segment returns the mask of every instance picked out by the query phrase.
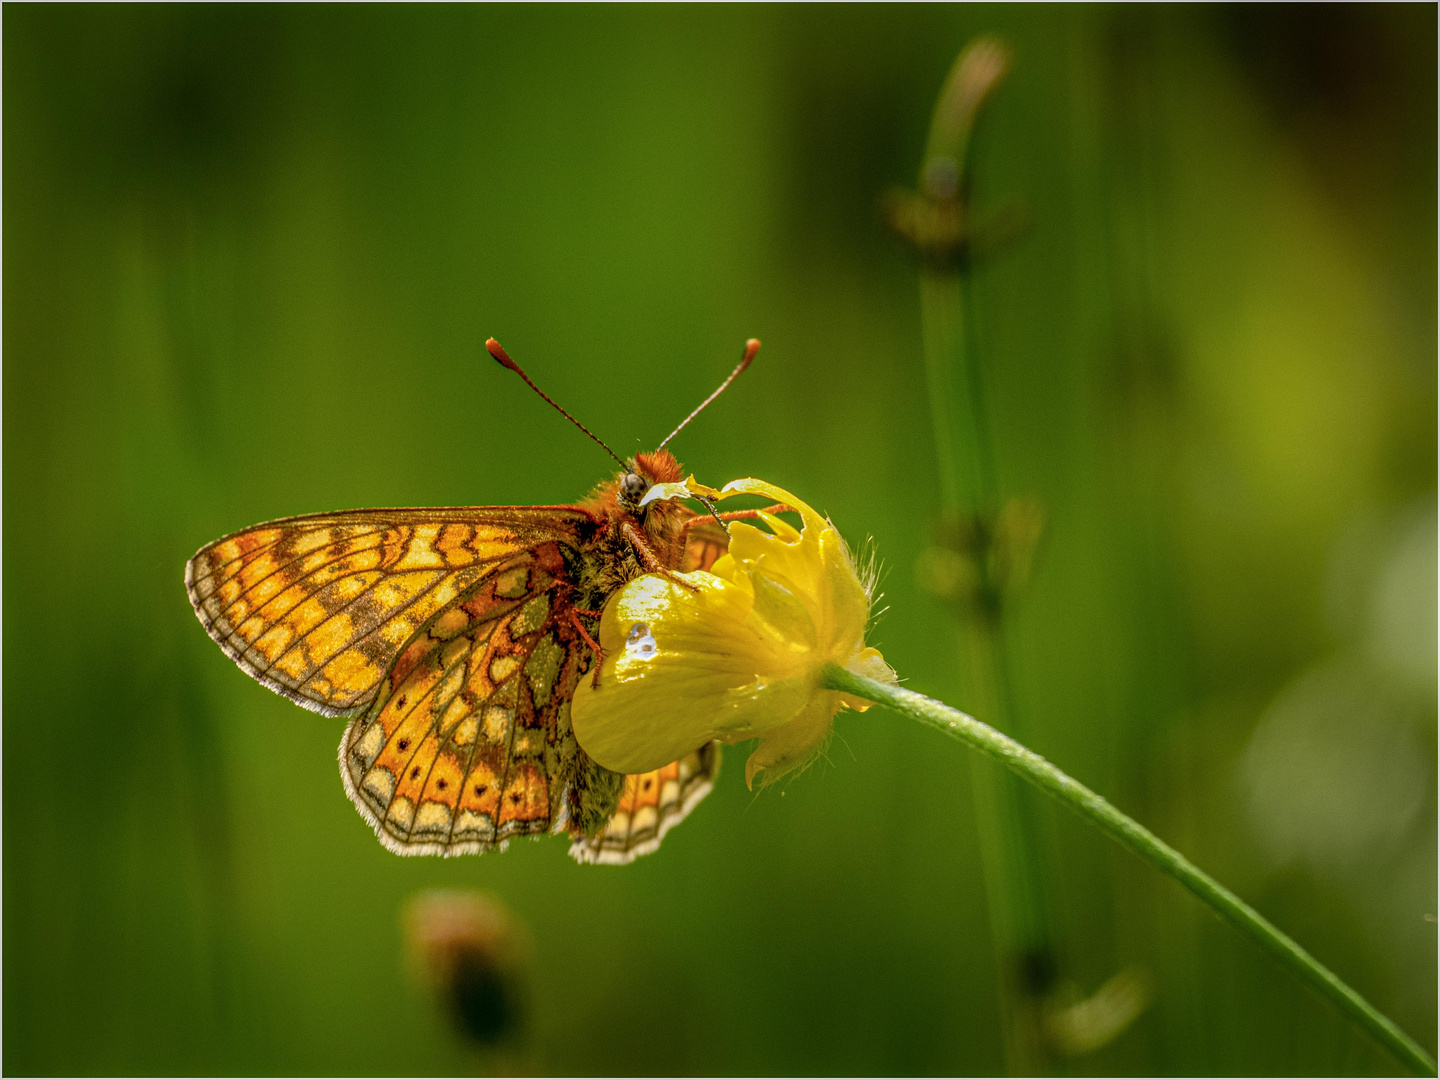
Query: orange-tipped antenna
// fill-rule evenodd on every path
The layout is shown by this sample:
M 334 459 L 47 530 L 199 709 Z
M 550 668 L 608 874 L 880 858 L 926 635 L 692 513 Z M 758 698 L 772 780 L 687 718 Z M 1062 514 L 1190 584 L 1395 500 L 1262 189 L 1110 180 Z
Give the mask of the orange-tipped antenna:
M 717 389 L 698 406 L 662 441 L 657 449 L 663 449 L 682 429 L 723 392 L 738 375 L 748 368 L 761 347 L 760 339 L 751 338 L 747 340 L 742 358 L 739 364 Z
M 606 444 L 547 395 L 537 386 L 494 338 L 488 338 L 485 344 L 488 351 L 500 364 L 518 374 L 532 390 L 569 420 L 603 449 L 626 471 L 630 470 L 629 465 L 611 450 Z

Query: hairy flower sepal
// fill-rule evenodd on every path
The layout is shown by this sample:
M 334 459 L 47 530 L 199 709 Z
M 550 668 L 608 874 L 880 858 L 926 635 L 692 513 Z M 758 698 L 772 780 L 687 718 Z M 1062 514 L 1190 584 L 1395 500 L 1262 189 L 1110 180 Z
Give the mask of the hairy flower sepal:
M 597 763 L 618 772 L 639 773 L 662 767 L 713 739 L 731 744 L 755 738 L 763 740 L 746 763 L 747 785 L 763 770 L 766 783 L 803 764 L 821 747 L 841 706 L 864 711 L 871 703 L 822 687 L 820 669 L 830 661 L 869 678 L 894 684 L 896 677 L 877 651 L 863 643 L 871 598 L 841 537 L 829 522 L 792 494 L 760 480 L 735 480 L 718 493 L 688 480 L 659 497 L 764 495 L 795 508 L 804 520 L 800 531 L 771 513 L 759 514 L 771 532 L 741 522 L 731 523 L 729 551 L 707 571 L 674 575 L 690 589 L 654 574 L 630 582 L 611 598 L 602 616 L 599 639 L 604 656 L 598 689 L 584 679 L 572 702 L 572 723 L 579 743 Z

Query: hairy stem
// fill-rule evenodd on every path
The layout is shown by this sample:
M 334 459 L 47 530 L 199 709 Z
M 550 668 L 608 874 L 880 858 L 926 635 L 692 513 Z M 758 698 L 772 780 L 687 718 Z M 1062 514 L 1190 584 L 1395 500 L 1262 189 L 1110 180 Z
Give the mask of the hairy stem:
M 924 695 L 862 677 L 832 663 L 825 666 L 820 680 L 826 687 L 885 706 L 985 753 L 1025 780 L 1068 805 L 1134 853 L 1187 888 L 1207 906 L 1256 941 L 1379 1042 L 1416 1075 L 1436 1076 L 1436 1062 L 1424 1049 L 1368 1001 L 1255 910 L 1144 827 L 1037 754 L 981 721 Z

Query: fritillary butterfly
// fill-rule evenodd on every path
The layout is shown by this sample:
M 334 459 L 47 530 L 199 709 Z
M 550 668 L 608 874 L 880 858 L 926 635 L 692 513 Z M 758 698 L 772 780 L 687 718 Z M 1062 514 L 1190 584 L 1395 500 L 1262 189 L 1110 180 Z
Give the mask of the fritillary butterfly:
M 185 579 L 191 603 L 208 634 L 248 675 L 307 709 L 350 719 L 340 743 L 339 764 L 345 791 L 385 846 L 398 854 L 462 855 L 503 848 L 511 838 L 563 831 L 572 836 L 571 853 L 579 862 L 627 863 L 650 851 L 710 790 L 720 762 L 720 745 L 711 742 L 657 771 L 625 776 L 596 765 L 578 744 L 570 728 L 570 701 L 580 679 L 598 671 L 597 619 L 610 594 L 640 574 L 707 569 L 729 542 L 721 518 L 753 515 L 753 510 L 707 518 L 668 500 L 639 505 L 650 485 L 681 480 L 682 468 L 664 446 L 751 362 L 760 344 L 752 338 L 737 369 L 656 450 L 619 463 L 623 470 L 575 505 L 353 510 L 280 519 L 231 534 L 201 548 L 187 565 Z M 493 339 L 486 344 L 494 357 L 546 398 Z

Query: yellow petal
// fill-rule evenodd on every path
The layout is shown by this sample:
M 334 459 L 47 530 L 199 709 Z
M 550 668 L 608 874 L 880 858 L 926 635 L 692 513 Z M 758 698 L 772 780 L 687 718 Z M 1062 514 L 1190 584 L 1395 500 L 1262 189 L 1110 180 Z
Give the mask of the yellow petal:
M 599 641 L 605 656 L 598 689 L 583 678 L 572 702 L 571 719 L 578 742 L 596 762 L 617 772 L 634 773 L 659 768 L 714 739 L 732 743 L 753 737 L 798 713 L 810 698 L 813 684 L 793 651 L 766 626 L 751 618 L 754 599 L 747 582 L 735 584 L 703 571 L 676 576 L 699 589 L 693 593 L 659 576 L 645 576 L 629 583 L 614 596 L 602 616 Z
M 654 484 L 646 491 L 639 504 L 642 508 L 655 501 L 664 500 L 684 499 L 692 496 L 684 481 L 671 482 Z
M 748 575 L 754 599 L 753 616 L 764 623 L 778 639 L 794 649 L 813 651 L 819 643 L 815 623 L 804 600 L 782 582 L 763 573 L 750 571 Z
M 646 492 L 639 504 L 642 507 L 658 500 L 668 500 L 690 498 L 698 495 L 713 499 L 723 497 L 720 491 L 699 483 L 692 474 L 683 481 L 654 484 Z
M 768 786 L 786 773 L 802 765 L 816 754 L 830 732 L 834 717 L 841 705 L 840 695 L 823 691 L 816 695 L 799 715 L 785 724 L 763 735 L 761 744 L 747 760 L 745 772 L 747 787 L 753 787 L 754 777 L 763 770 L 765 775 L 761 786 Z
M 892 685 L 898 685 L 898 678 L 894 670 L 885 662 L 877 649 L 866 647 L 859 652 L 844 666 L 854 673 L 876 681 Z M 858 712 L 867 711 L 873 703 L 863 699 L 841 695 L 840 700 L 847 707 Z

